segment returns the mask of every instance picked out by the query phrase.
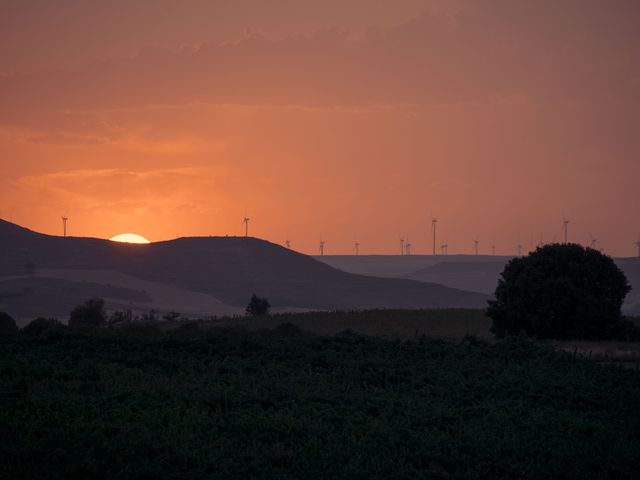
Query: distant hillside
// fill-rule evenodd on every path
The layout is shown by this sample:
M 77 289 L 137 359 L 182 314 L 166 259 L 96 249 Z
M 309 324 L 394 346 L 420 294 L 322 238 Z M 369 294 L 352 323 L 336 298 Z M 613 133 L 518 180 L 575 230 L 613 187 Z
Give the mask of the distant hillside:
M 504 269 L 506 261 L 465 262 L 441 262 L 431 266 L 404 275 L 403 277 L 426 282 L 437 282 L 451 287 L 465 289 L 490 294 L 494 292 L 501 273 Z
M 313 257 L 322 262 L 344 271 L 357 274 L 384 277 L 405 277 L 409 274 L 435 265 L 442 262 L 451 263 L 474 263 L 497 262 L 506 263 L 511 257 L 507 256 L 469 255 L 406 255 L 402 256 L 398 255 L 326 255 Z
M 443 256 L 420 255 L 402 256 L 397 255 L 363 256 L 345 255 L 341 256 L 333 256 L 315 257 L 320 261 L 352 273 L 405 278 L 430 283 L 436 283 L 453 288 L 484 293 L 490 296 L 494 292 L 500 275 L 506 264 L 512 257 L 496 256 L 455 255 Z M 627 314 L 640 315 L 640 258 L 613 258 L 616 263 L 626 275 L 633 289 L 627 297 L 623 310 Z
M 111 305 L 120 305 L 123 309 L 133 302 L 144 305 L 152 300 L 145 292 L 126 288 L 87 282 L 26 276 L 19 278 L 0 279 L 0 311 L 8 311 L 16 319 L 43 317 L 66 317 L 74 307 L 89 298 L 97 297 L 109 299 Z
M 628 295 L 623 309 L 627 314 L 640 316 L 640 258 L 621 258 L 615 260 L 617 264 L 623 271 L 632 287 L 632 291 Z
M 136 278 L 165 283 L 196 292 L 206 293 L 230 305 L 243 306 L 253 292 L 267 297 L 274 306 L 320 309 L 483 307 L 488 299 L 485 295 L 407 279 L 374 278 L 343 272 L 307 256 L 255 238 L 233 237 L 208 237 L 186 238 L 143 245 L 122 244 L 93 238 L 57 237 L 40 234 L 0 220 L 0 276 L 18 275 L 29 269 L 81 269 L 118 271 Z

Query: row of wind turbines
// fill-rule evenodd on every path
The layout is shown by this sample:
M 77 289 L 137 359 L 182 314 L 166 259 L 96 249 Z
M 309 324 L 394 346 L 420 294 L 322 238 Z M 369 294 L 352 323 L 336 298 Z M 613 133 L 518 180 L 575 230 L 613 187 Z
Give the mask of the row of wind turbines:
M 438 219 L 432 216 L 431 225 L 432 247 L 432 255 L 436 257 L 437 247 L 437 231 Z M 400 245 L 400 256 L 411 255 L 411 249 L 412 245 L 408 237 L 399 237 Z M 562 229 L 565 244 L 569 243 L 569 224 L 572 222 L 563 216 Z M 448 256 L 448 238 L 439 246 L 440 256 Z M 589 233 L 589 247 L 593 249 L 598 249 L 597 243 L 599 239 Z M 474 252 L 476 256 L 480 255 L 480 241 L 478 237 L 473 240 Z M 320 256 L 324 256 L 327 242 L 321 238 L 319 244 L 319 252 Z M 353 244 L 355 256 L 359 256 L 361 243 L 357 239 Z M 524 247 L 520 241 L 516 246 L 517 256 L 522 256 Z M 248 223 L 250 219 L 246 215 L 242 222 L 245 226 L 245 236 L 248 236 Z M 634 244 L 638 250 L 637 256 L 640 258 L 640 237 Z M 490 247 L 492 256 L 496 256 L 496 246 L 494 242 Z M 291 241 L 287 238 L 284 243 L 285 248 L 291 248 Z M 541 240 L 535 247 L 542 247 L 545 243 Z
M 437 231 L 438 219 L 432 216 L 431 223 L 432 249 L 432 255 L 435 256 L 437 249 Z M 412 245 L 408 238 L 400 236 L 400 255 L 411 255 L 411 249 Z M 563 216 L 562 229 L 565 244 L 569 242 L 569 226 L 571 222 Z M 249 226 L 250 218 L 246 214 L 242 221 L 244 228 L 244 236 L 249 237 Z M 444 256 L 448 256 L 448 238 L 439 247 L 440 255 Z M 69 219 L 66 215 L 61 216 L 64 237 L 67 237 L 67 226 Z M 320 256 L 324 256 L 327 242 L 321 238 L 319 244 L 319 252 Z M 597 250 L 597 243 L 599 239 L 594 237 L 590 232 L 589 236 L 590 240 L 589 247 Z M 479 252 L 480 241 L 478 237 L 473 240 L 474 252 L 477 257 L 480 253 Z M 359 256 L 361 243 L 357 240 L 354 243 L 354 250 L 355 256 Z M 520 242 L 516 246 L 517 256 L 522 256 L 524 247 Z M 640 238 L 634 244 L 638 250 L 637 255 L 640 259 Z M 496 247 L 493 243 L 490 248 L 492 257 L 496 255 Z M 284 247 L 291 249 L 291 241 L 287 238 L 284 243 Z M 544 242 L 541 239 L 537 247 L 543 246 Z

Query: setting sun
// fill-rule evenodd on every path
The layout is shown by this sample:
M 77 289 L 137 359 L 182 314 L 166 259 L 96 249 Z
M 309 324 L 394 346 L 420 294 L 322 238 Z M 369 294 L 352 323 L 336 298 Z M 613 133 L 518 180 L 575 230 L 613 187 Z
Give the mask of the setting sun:
M 146 244 L 151 243 L 147 239 L 140 235 L 132 233 L 123 233 L 110 238 L 111 241 L 127 243 Z

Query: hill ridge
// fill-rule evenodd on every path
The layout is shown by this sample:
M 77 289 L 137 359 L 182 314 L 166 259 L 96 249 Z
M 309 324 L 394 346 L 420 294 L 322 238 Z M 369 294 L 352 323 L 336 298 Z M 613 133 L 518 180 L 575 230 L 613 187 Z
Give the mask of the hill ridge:
M 196 292 L 206 293 L 231 305 L 244 306 L 252 293 L 267 297 L 274 306 L 285 305 L 289 307 L 331 310 L 341 309 L 483 307 L 487 299 L 486 295 L 408 279 L 386 279 L 348 273 L 316 260 L 312 257 L 256 237 L 186 237 L 147 244 L 124 244 L 96 238 L 47 236 L 7 222 L 0 226 L 0 268 L 6 272 L 23 271 L 25 263 L 31 263 L 35 268 L 113 270 L 141 279 L 166 283 Z M 7 231 L 20 232 L 15 235 L 6 235 Z

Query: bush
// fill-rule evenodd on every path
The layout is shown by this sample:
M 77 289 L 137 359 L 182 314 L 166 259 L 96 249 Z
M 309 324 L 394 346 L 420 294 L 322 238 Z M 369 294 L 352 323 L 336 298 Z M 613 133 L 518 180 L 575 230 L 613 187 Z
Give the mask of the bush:
M 271 307 L 267 299 L 258 297 L 257 295 L 253 294 L 248 305 L 245 310 L 247 315 L 251 315 L 255 316 L 260 315 L 268 315 Z
M 138 319 L 137 318 L 130 309 L 123 311 L 116 311 L 112 313 L 108 320 L 108 325 L 112 326 L 124 324 L 129 324 Z
M 107 319 L 104 300 L 97 298 L 89 300 L 73 309 L 70 314 L 69 327 L 79 329 L 87 329 L 98 328 L 106 323 Z
M 596 250 L 573 244 L 555 244 L 542 247 L 526 257 L 512 259 L 506 266 L 497 285 L 494 301 L 490 301 L 487 315 L 494 321 L 491 330 L 497 337 L 522 334 L 551 339 L 605 339 L 616 335 L 621 317 L 621 306 L 630 287 L 624 274 L 615 264 L 612 259 Z
M 180 316 L 181 315 L 177 312 L 173 311 L 169 312 L 168 312 L 163 315 L 163 319 L 168 322 L 179 320 Z
M 23 332 L 28 335 L 35 337 L 40 336 L 44 332 L 48 330 L 55 329 L 65 329 L 64 325 L 55 318 L 44 318 L 40 317 L 35 319 L 23 328 Z
M 0 335 L 12 334 L 18 331 L 18 328 L 14 319 L 10 315 L 5 312 L 0 312 Z

